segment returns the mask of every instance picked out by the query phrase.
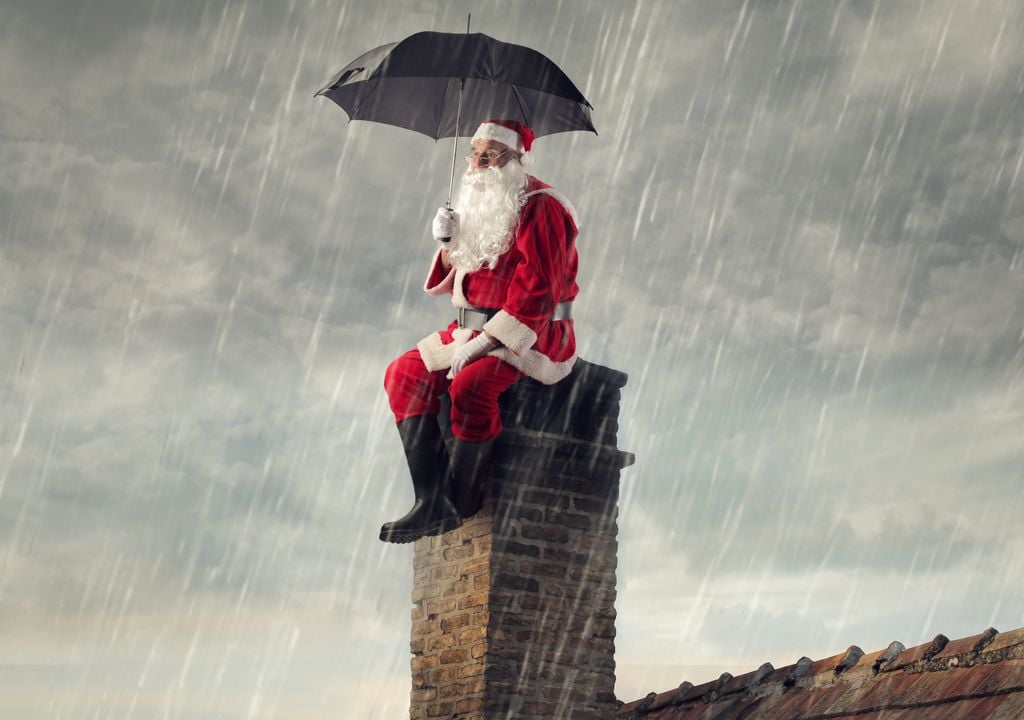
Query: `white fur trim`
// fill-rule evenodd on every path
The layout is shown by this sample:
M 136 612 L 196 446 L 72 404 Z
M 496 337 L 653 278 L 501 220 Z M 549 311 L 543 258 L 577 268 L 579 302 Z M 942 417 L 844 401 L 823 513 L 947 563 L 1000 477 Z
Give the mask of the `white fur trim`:
M 447 274 L 437 285 L 429 286 L 430 278 L 434 274 L 434 270 L 441 262 L 440 255 L 443 248 L 438 248 L 435 254 L 426 278 L 424 284 L 424 290 L 428 295 L 435 296 L 444 294 L 452 290 L 456 272 L 454 268 L 450 268 Z
M 483 330 L 498 340 L 513 353 L 518 354 L 534 345 L 537 339 L 537 335 L 532 329 L 504 310 L 501 310 L 485 323 Z
M 454 275 L 454 280 L 452 290 L 452 305 L 458 308 L 473 309 L 473 307 L 468 301 L 465 296 L 463 288 L 463 284 L 467 273 L 462 270 L 457 270 Z
M 489 353 L 489 355 L 495 356 L 523 372 L 529 377 L 544 384 L 549 385 L 559 382 L 571 372 L 577 358 L 575 354 L 571 357 L 563 361 L 553 361 L 545 355 L 537 350 L 529 349 L 517 354 L 513 353 L 507 348 L 499 348 Z
M 559 202 L 570 216 L 575 225 L 578 232 L 580 228 L 579 218 L 575 209 L 567 197 L 553 188 L 542 188 L 529 193 L 525 196 L 527 199 L 533 196 L 541 194 L 549 195 L 559 201 Z
M 516 152 L 521 153 L 524 151 L 521 137 L 518 132 L 506 127 L 493 123 L 481 123 L 471 141 L 482 140 L 494 140 L 503 144 Z
M 442 343 L 439 333 L 435 332 L 419 341 L 416 346 L 428 371 L 433 372 L 450 368 L 455 350 L 463 345 L 471 338 L 473 331 L 467 328 L 456 328 L 452 333 L 454 341 L 446 345 Z

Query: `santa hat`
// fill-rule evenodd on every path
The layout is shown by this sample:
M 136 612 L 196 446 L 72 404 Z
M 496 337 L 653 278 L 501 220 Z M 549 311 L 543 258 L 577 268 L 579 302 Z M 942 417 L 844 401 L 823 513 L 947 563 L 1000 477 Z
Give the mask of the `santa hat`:
M 521 154 L 529 153 L 535 136 L 534 131 L 522 123 L 514 120 L 494 119 L 484 120 L 478 128 L 472 139 L 473 141 L 480 140 L 494 140 L 503 144 Z

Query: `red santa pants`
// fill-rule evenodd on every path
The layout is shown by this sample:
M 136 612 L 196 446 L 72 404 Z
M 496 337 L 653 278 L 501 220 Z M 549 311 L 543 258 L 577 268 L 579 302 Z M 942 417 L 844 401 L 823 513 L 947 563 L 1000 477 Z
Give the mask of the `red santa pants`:
M 426 415 L 437 415 L 440 411 L 440 396 L 447 391 L 451 398 L 451 421 L 453 434 L 462 441 L 480 442 L 496 438 L 502 428 L 497 397 L 525 374 L 496 357 L 486 356 L 470 363 L 450 381 L 447 377 L 448 369 L 432 372 L 426 369 L 418 350 L 412 349 L 392 362 L 385 373 L 384 385 L 392 412 L 399 423 L 408 418 Z

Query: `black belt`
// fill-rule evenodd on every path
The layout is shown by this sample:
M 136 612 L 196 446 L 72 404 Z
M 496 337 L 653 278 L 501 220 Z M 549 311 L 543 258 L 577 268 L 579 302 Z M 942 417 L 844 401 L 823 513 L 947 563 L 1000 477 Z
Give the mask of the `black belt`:
M 500 309 L 482 308 L 457 308 L 457 320 L 459 328 L 467 328 L 472 330 L 481 331 L 488 320 L 500 311 Z M 555 321 L 571 319 L 572 315 L 571 309 L 572 301 L 558 303 L 551 317 L 551 321 Z

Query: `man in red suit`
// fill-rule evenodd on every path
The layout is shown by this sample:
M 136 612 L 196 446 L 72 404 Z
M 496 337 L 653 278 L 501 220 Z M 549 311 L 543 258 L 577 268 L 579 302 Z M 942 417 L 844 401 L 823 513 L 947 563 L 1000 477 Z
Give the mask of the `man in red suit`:
M 450 294 L 458 316 L 447 328 L 428 336 L 389 365 L 384 383 L 410 468 L 416 500 L 408 514 L 380 528 L 383 541 L 402 543 L 452 530 L 478 511 L 482 503 L 482 471 L 501 428 L 497 397 L 510 386 L 526 376 L 550 385 L 569 375 L 577 355 L 570 306 L 579 289 L 576 283 L 578 218 L 570 203 L 561 194 L 526 172 L 534 133 L 516 121 L 487 120 L 476 131 L 454 211 L 439 208 L 431 230 L 439 243 L 424 288 L 429 295 Z M 450 459 L 436 422 L 442 393 L 451 396 L 451 420 L 454 442 Z

